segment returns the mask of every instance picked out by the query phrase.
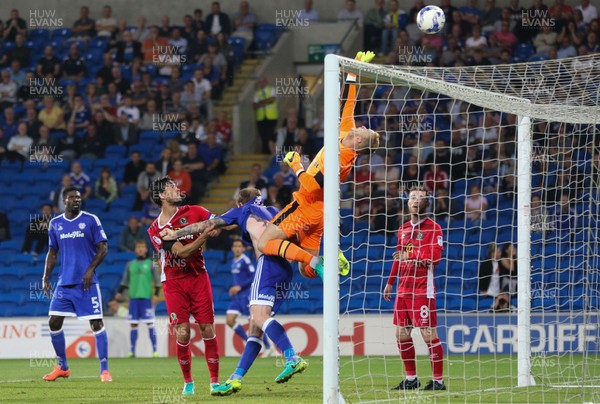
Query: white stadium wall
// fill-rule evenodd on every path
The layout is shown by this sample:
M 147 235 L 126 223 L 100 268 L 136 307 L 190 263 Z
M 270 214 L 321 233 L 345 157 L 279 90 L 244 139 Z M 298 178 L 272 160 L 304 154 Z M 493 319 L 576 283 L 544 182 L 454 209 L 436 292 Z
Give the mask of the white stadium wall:
M 480 316 L 479 315 L 438 315 L 439 329 L 447 354 L 504 354 L 517 353 L 517 315 Z M 532 317 L 532 332 L 536 337 L 537 345 L 532 347 L 532 353 L 549 353 L 584 352 L 585 346 L 589 350 L 599 349 L 600 333 L 596 318 L 584 325 L 582 315 L 574 314 Z M 398 355 L 391 318 L 377 315 L 363 316 L 343 316 L 340 321 L 340 355 Z M 52 360 L 55 356 L 51 344 L 46 317 L 31 318 L 13 318 L 0 320 L 0 359 L 20 358 L 38 362 Z M 297 349 L 303 356 L 322 355 L 323 323 L 322 316 L 282 316 L 277 318 L 284 326 Z M 68 357 L 96 357 L 94 339 L 87 321 L 66 320 L 63 327 L 66 335 Z M 126 319 L 110 318 L 105 319 L 109 340 L 109 357 L 125 357 L 129 351 L 129 325 Z M 225 317 L 216 317 L 215 323 L 222 356 L 239 356 L 243 349 L 243 342 L 225 324 Z M 174 334 L 169 332 L 167 317 L 159 317 L 156 323 L 159 356 L 174 356 Z M 142 324 L 139 331 L 137 354 L 141 357 L 152 356 L 146 326 Z M 192 339 L 192 354 L 201 356 L 203 348 L 197 328 L 193 326 Z M 416 348 L 419 355 L 428 355 L 427 348 L 419 336 Z M 570 323 L 565 322 L 568 315 Z

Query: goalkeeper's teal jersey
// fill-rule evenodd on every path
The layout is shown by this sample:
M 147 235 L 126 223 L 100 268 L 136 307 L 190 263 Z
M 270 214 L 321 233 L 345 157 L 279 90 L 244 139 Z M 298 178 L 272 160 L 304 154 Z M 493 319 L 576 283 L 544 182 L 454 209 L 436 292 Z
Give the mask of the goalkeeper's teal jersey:
M 151 299 L 153 294 L 153 287 L 159 285 L 158 275 L 154 267 L 151 259 L 146 258 L 144 259 L 136 259 L 129 262 L 126 269 L 122 283 L 123 286 L 128 286 L 129 290 L 129 297 L 132 299 Z

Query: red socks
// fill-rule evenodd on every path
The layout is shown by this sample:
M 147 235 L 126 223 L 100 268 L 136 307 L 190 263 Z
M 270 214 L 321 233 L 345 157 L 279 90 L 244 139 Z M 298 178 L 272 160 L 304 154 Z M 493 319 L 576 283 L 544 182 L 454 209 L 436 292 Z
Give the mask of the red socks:
M 412 338 L 407 340 L 402 340 L 397 342 L 398 347 L 405 369 L 406 377 L 416 377 L 416 363 L 415 359 L 416 355 Z
M 436 381 L 441 381 L 443 378 L 443 360 L 444 354 L 442 345 L 438 337 L 429 343 L 428 344 L 430 355 L 430 359 L 433 375 L 433 379 Z
M 210 376 L 210 383 L 219 383 L 219 353 L 218 342 L 216 336 L 210 339 L 203 338 L 205 348 L 204 352 Z
M 191 371 L 191 355 L 189 346 L 190 342 L 183 344 L 178 341 L 176 343 L 176 352 L 185 383 L 193 382 Z

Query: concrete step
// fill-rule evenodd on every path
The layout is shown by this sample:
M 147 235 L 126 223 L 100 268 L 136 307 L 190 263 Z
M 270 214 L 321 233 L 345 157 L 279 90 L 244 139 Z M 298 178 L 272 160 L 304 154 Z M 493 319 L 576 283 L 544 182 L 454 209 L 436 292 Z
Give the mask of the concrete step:
M 229 205 L 228 203 L 210 202 L 204 202 L 200 204 L 212 213 L 219 215 L 225 213 L 228 209 Z
M 231 193 L 225 196 L 208 196 L 204 198 L 205 203 L 218 204 L 224 205 L 226 206 L 232 198 L 235 191 L 235 188 Z

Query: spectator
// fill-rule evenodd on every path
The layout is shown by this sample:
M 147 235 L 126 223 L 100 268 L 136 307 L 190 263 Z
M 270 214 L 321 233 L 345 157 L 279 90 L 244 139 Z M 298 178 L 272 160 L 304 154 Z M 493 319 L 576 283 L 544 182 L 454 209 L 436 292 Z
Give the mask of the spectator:
M 405 28 L 406 22 L 402 23 L 401 20 L 407 18 L 406 12 L 398 7 L 398 0 L 390 0 L 389 10 L 384 19 L 384 27 L 382 31 L 380 53 L 386 56 L 390 49 L 390 36 L 393 43 L 398 36 L 399 31 Z
M 49 204 L 43 204 L 41 210 L 41 214 L 36 215 L 30 219 L 29 225 L 26 231 L 24 241 L 21 250 L 23 254 L 32 254 L 35 258 L 45 250 L 48 245 L 48 233 L 49 223 L 52 218 L 52 206 Z M 36 242 L 35 250 L 33 248 L 33 243 Z
M 297 117 L 293 115 L 288 117 L 287 122 L 287 126 L 282 127 L 277 130 L 276 142 L 275 147 L 275 154 L 280 155 L 285 155 L 289 151 L 294 149 L 294 145 L 298 142 L 299 138 L 299 129 L 297 123 Z
M 157 50 L 168 45 L 168 41 L 166 38 L 159 36 L 159 30 L 157 26 L 152 26 L 149 31 L 149 36 L 142 44 L 142 52 L 144 56 L 143 58 L 146 63 L 156 63 L 158 54 Z
M 488 248 L 488 252 L 485 260 L 480 263 L 479 272 L 479 290 L 482 296 L 495 298 L 500 292 L 500 265 L 499 265 L 502 255 L 502 250 L 498 247 L 496 243 L 491 243 Z
M 143 58 L 142 50 L 140 42 L 134 38 L 132 31 L 124 31 L 123 34 L 123 40 L 117 43 L 117 48 L 115 60 L 120 63 L 130 63 L 136 58 Z
M 25 20 L 19 16 L 19 11 L 16 9 L 12 9 L 10 13 L 10 19 L 6 21 L 5 28 L 3 33 L 3 37 L 4 41 L 9 42 L 14 42 L 18 34 L 25 36 L 27 35 L 27 26 Z
M 45 156 L 43 160 L 35 160 L 38 161 L 43 161 L 48 162 L 50 155 L 56 153 L 56 146 L 57 142 L 52 138 L 50 136 L 50 132 L 47 127 L 42 125 L 39 129 L 38 135 L 33 143 L 33 149 L 31 154 L 36 153 L 40 153 Z
M 139 174 L 137 181 L 137 198 L 134 204 L 133 210 L 140 210 L 146 202 L 150 202 L 149 193 L 149 188 L 151 183 L 161 177 L 157 171 L 154 163 L 146 163 L 144 171 Z
M 239 11 L 233 15 L 233 25 L 234 31 L 232 36 L 237 37 L 241 37 L 245 39 L 245 50 L 247 50 L 254 38 L 254 30 L 257 24 L 257 17 L 250 9 L 248 1 L 242 0 L 239 5 Z
M 17 83 L 11 79 L 10 71 L 5 69 L 1 71 L 0 92 L 0 108 L 4 109 L 13 106 L 17 101 Z
M 104 145 L 97 132 L 97 126 L 93 124 L 89 124 L 86 131 L 85 136 L 80 139 L 78 147 L 79 158 L 84 158 L 89 159 L 94 161 L 99 158 L 103 156 L 104 152 Z
M 590 0 L 581 0 L 581 4 L 575 8 L 581 12 L 583 19 L 584 24 L 590 24 L 594 20 L 598 18 L 598 13 L 596 7 L 590 3 Z
M 476 223 L 480 222 L 486 218 L 486 211 L 488 208 L 488 202 L 486 198 L 481 195 L 481 190 L 479 186 L 475 184 L 470 186 L 470 192 L 469 196 L 465 199 L 465 206 L 466 218 L 471 221 Z
M 140 153 L 137 151 L 132 151 L 130 155 L 130 160 L 125 166 L 123 180 L 123 185 L 132 185 L 137 183 L 139 176 L 144 170 L 146 166 L 146 162 L 142 159 Z
M 124 227 L 120 234 L 119 241 L 119 251 L 126 252 L 135 252 L 135 245 L 137 241 L 142 241 L 146 242 L 147 238 L 146 231 L 141 227 L 141 223 L 136 216 L 131 216 L 126 227 Z
M 63 191 L 73 185 L 71 177 L 69 174 L 65 173 L 62 177 L 61 182 L 61 187 L 55 190 L 50 193 L 50 200 L 52 201 L 53 213 L 63 213 L 65 210 L 64 200 L 62 199 Z
M 500 292 L 497 296 L 492 311 L 502 312 L 511 310 L 511 301 L 517 292 L 517 254 L 515 246 L 511 242 L 505 244 L 501 253 L 501 257 L 499 262 Z
M 186 171 L 190 174 L 192 181 L 191 203 L 197 203 L 198 199 L 203 196 L 206 188 L 207 178 L 207 171 L 205 162 L 202 159 L 198 152 L 198 146 L 194 141 L 187 144 L 187 154 L 182 158 L 182 162 Z
M 191 41 L 193 41 L 195 37 L 196 29 L 194 26 L 194 21 L 193 17 L 189 14 L 185 14 L 183 18 L 183 26 L 181 31 L 181 35 L 188 41 L 188 45 Z
M 100 199 L 104 200 L 106 204 L 106 211 L 110 210 L 110 205 L 114 200 L 118 198 L 118 191 L 116 182 L 112 175 L 110 171 L 107 167 L 103 167 L 100 172 L 100 176 L 96 182 L 95 187 L 95 196 Z
M 191 41 L 190 42 L 187 49 L 187 59 L 189 63 L 198 63 L 200 59 L 208 50 L 209 38 L 204 30 L 198 30 L 195 35 L 195 40 Z
M 43 103 L 44 107 L 40 111 L 38 115 L 38 119 L 46 126 L 51 130 L 60 129 L 64 129 L 66 128 L 64 120 L 64 113 L 63 109 L 56 105 L 54 99 L 50 96 L 45 96 Z
M 113 83 L 117 86 L 117 90 L 121 97 L 125 96 L 130 90 L 131 84 L 128 79 L 123 78 L 121 68 L 117 66 L 113 66 L 111 70 L 112 76 L 112 81 L 108 84 Z
M 181 93 L 181 103 L 187 110 L 193 105 L 199 105 L 202 103 L 203 99 L 201 90 L 195 86 L 194 82 L 191 80 L 185 83 L 183 91 Z
M 13 60 L 10 65 L 9 72 L 10 76 L 10 80 L 16 83 L 18 89 L 17 92 L 17 97 L 19 101 L 23 101 L 20 98 L 19 88 L 21 87 L 28 81 L 25 72 L 21 70 L 21 66 L 19 60 Z
M 70 122 L 67 125 L 67 129 L 65 135 L 59 139 L 58 149 L 61 156 L 69 163 L 76 158 L 78 149 L 79 140 L 76 135 L 76 130 L 74 124 Z
M 112 16 L 112 8 L 108 5 L 104 5 L 102 13 L 102 17 L 96 21 L 96 26 L 97 36 L 102 37 L 114 38 L 117 32 L 118 27 L 116 18 Z
M 68 123 L 70 123 L 74 125 L 76 129 L 81 129 L 85 128 L 90 124 L 91 118 L 91 114 L 89 108 L 85 104 L 82 97 L 79 95 L 74 96 L 74 104 L 70 116 Z
M 91 179 L 82 169 L 81 163 L 78 161 L 74 161 L 71 166 L 71 173 L 69 174 L 71 178 L 72 185 L 76 187 L 80 190 L 82 200 L 84 201 L 88 199 L 92 196 L 92 192 Z
M 549 25 L 545 25 L 541 27 L 541 31 L 534 37 L 533 43 L 537 51 L 536 55 L 541 56 L 547 56 L 550 49 L 556 48 L 557 42 L 557 34 Z
M 33 139 L 27 135 L 27 125 L 24 123 L 20 123 L 18 127 L 18 131 L 17 135 L 11 137 L 6 147 L 7 151 L 7 158 L 10 160 L 18 159 L 22 162 L 24 162 L 29 158 L 31 147 L 33 144 Z
M 495 0 L 486 0 L 484 8 L 480 15 L 478 24 L 483 28 L 481 30 L 484 32 L 490 32 L 494 30 L 494 23 L 502 18 L 502 12 L 500 8 L 496 7 Z
M 565 0 L 555 0 L 555 3 L 551 6 L 549 10 L 551 15 L 556 17 L 556 18 L 564 20 L 568 20 L 572 19 L 573 15 L 573 9 L 571 5 L 565 4 Z
M 215 129 L 221 136 L 221 140 L 223 145 L 228 145 L 232 137 L 232 126 L 230 122 L 226 119 L 226 115 L 225 111 L 221 110 L 216 114 L 216 118 L 214 120 L 215 125 Z
M 86 41 L 94 37 L 95 33 L 95 21 L 89 18 L 89 8 L 86 6 L 82 6 L 80 9 L 80 18 L 75 21 L 72 28 L 73 36 L 74 38 Z
M 472 28 L 472 36 L 467 38 L 465 44 L 465 55 L 472 55 L 475 50 L 482 50 L 486 49 L 488 44 L 486 37 L 481 35 L 481 27 L 477 25 Z
M 356 21 L 361 29 L 363 26 L 363 15 L 361 11 L 356 8 L 356 0 L 346 0 L 345 7 L 338 12 L 337 18 L 338 22 L 350 21 L 351 22 Z
M 312 160 L 316 155 L 318 151 L 314 143 L 309 137 L 308 131 L 304 128 L 299 128 L 297 132 L 297 139 L 293 147 L 294 150 L 302 150 L 302 154 L 307 155 L 309 160 L 313 161 Z
M 501 24 L 501 28 L 499 32 L 494 32 L 492 35 L 496 37 L 498 45 L 507 48 L 512 49 L 517 42 L 517 38 L 514 33 L 510 32 L 510 23 L 503 20 Z
M 188 40 L 182 36 L 180 28 L 174 27 L 172 31 L 171 35 L 168 41 L 169 45 L 176 49 L 176 55 L 183 56 L 180 60 L 184 58 L 187 53 Z
M 223 161 L 224 148 L 218 144 L 216 133 L 213 131 L 208 131 L 205 142 L 200 144 L 198 148 L 198 153 L 206 165 L 206 169 L 208 172 L 208 178 L 215 178 L 226 170 Z
M 141 130 L 153 130 L 157 129 L 156 120 L 158 115 L 157 104 L 153 99 L 150 99 L 146 105 L 146 110 L 142 115 L 138 128 Z
M 77 43 L 72 43 L 69 48 L 69 54 L 64 60 L 62 65 L 63 77 L 64 78 L 77 81 L 78 83 L 85 76 L 86 70 L 86 65 L 84 60 L 80 54 Z
M 283 204 L 280 206 L 284 207 L 291 201 L 293 189 L 285 184 L 285 179 L 282 173 L 280 172 L 274 174 L 273 179 L 273 185 L 277 190 L 277 200 Z
M 5 241 L 7 241 L 11 239 L 10 230 L 10 225 L 8 217 L 4 212 L 0 212 L 0 242 Z M 0 152 L 0 161 L 1 159 L 1 151 Z M 1 149 L 1 145 L 0 148 Z
M 133 39 L 141 44 L 150 37 L 150 30 L 147 25 L 147 18 L 144 16 L 137 16 L 137 25 L 133 31 L 132 30 Z
M 441 0 L 440 8 L 442 8 L 446 17 L 446 25 L 451 28 L 454 24 L 454 22 L 453 17 L 458 9 L 455 7 L 451 5 L 451 0 Z
M 498 164 L 498 160 L 494 159 L 485 159 L 483 162 L 483 169 L 481 174 L 482 178 L 482 182 L 483 192 L 486 194 L 496 194 L 499 190 L 499 179 Z
M 516 24 L 515 20 L 512 17 L 511 11 L 510 7 L 504 7 L 501 12 L 501 17 L 497 20 L 495 21 L 492 29 L 491 32 L 500 32 L 502 27 L 502 22 L 506 22 L 505 21 L 509 23 L 509 31 L 512 32 L 514 31 Z
M 571 204 L 570 196 L 568 192 L 566 192 L 561 194 L 559 203 L 554 207 L 554 219 L 555 229 L 559 231 L 564 233 L 568 233 L 573 232 L 575 228 L 576 212 L 575 208 Z
M 460 8 L 459 10 L 463 19 L 473 26 L 479 24 L 481 14 L 481 10 L 479 8 L 476 0 L 468 0 L 468 4 Z
M 313 6 L 313 0 L 304 0 L 304 7 L 299 13 L 297 18 L 301 21 L 306 21 L 309 23 L 319 22 L 319 14 L 317 10 Z
M 190 197 L 192 193 L 192 180 L 190 174 L 184 169 L 183 164 L 181 158 L 174 161 L 172 170 L 168 172 L 168 176 L 174 180 L 181 193 L 185 196 L 184 200 L 187 201 Z
M 144 201 L 142 208 L 142 212 L 141 221 L 142 225 L 146 226 L 150 226 L 159 216 L 161 212 L 161 207 L 156 204 L 149 199 Z
M 434 198 L 433 214 L 434 214 L 436 222 L 447 221 L 452 213 L 451 205 L 448 188 L 443 188 L 439 187 L 441 188 L 436 188 L 436 192 Z
M 194 10 L 193 22 L 194 30 L 197 31 L 204 31 L 205 29 L 205 23 L 202 9 L 198 8 Z
M 214 0 L 211 7 L 211 13 L 206 17 L 205 26 L 205 31 L 208 35 L 213 37 L 222 32 L 226 35 L 229 36 L 231 32 L 231 23 L 228 15 L 221 12 L 220 3 Z
M 257 89 L 254 94 L 253 107 L 256 112 L 256 119 L 258 132 L 262 141 L 262 153 L 269 153 L 273 155 L 276 153 L 275 144 L 276 137 L 275 130 L 278 119 L 278 109 L 275 88 L 268 86 L 268 80 L 266 76 L 262 76 L 258 78 L 256 83 Z M 312 1 L 308 0 L 306 1 L 312 4 Z
M 18 133 L 18 129 L 19 123 L 15 116 L 15 110 L 11 107 L 7 107 L 4 111 L 4 119 L 0 121 L 0 125 L 6 138 L 7 139 L 11 139 L 10 138 Z M 36 134 L 36 132 L 32 132 L 28 130 L 27 133 L 31 135 L 30 137 L 34 137 Z
M 441 188 L 448 189 L 449 185 L 449 176 L 447 171 L 445 171 L 441 165 L 436 163 L 430 165 L 430 169 L 426 172 L 423 179 L 424 183 L 424 188 L 433 194 L 435 194 L 437 190 Z
M 238 191 L 245 188 L 252 187 L 257 189 L 261 191 L 261 195 L 265 198 L 267 194 L 268 183 L 265 178 L 262 177 L 262 167 L 258 164 L 253 164 L 251 167 L 248 180 L 242 181 L 236 191 L 236 195 Z
M 54 54 L 54 49 L 51 45 L 47 45 L 44 49 L 44 55 L 39 59 L 36 70 L 38 77 L 46 77 L 49 75 L 57 80 L 61 75 L 61 62 Z
M 128 122 L 136 127 L 140 120 L 140 110 L 133 104 L 133 100 L 130 94 L 123 97 L 123 105 L 117 109 L 117 116 L 127 116 Z
M 10 66 L 14 61 L 18 61 L 21 67 L 29 66 L 30 62 L 30 49 L 27 45 L 25 41 L 25 37 L 21 34 L 17 34 L 15 40 L 14 47 L 10 48 L 4 55 L 0 57 L 0 66 Z
M 122 319 L 128 318 L 128 312 L 129 314 L 128 308 L 124 305 L 121 304 L 114 298 L 108 301 L 107 306 L 104 312 L 104 315 L 109 317 L 124 318 Z
M 172 150 L 168 147 L 166 147 L 162 150 L 160 158 L 155 164 L 157 169 L 161 176 L 166 176 L 172 171 L 173 167 L 173 159 Z
M 281 161 L 280 166 L 280 171 L 276 172 L 275 175 L 281 175 L 283 184 L 292 190 L 296 190 L 297 186 L 297 178 L 295 174 L 287 163 Z
M 96 78 L 100 77 L 102 78 L 103 86 L 98 86 L 99 91 L 103 89 L 102 93 L 106 91 L 106 85 L 110 82 L 112 82 L 114 78 L 112 74 L 112 71 L 114 64 L 113 56 L 111 52 L 105 52 L 103 55 L 103 62 L 102 66 L 96 74 Z

